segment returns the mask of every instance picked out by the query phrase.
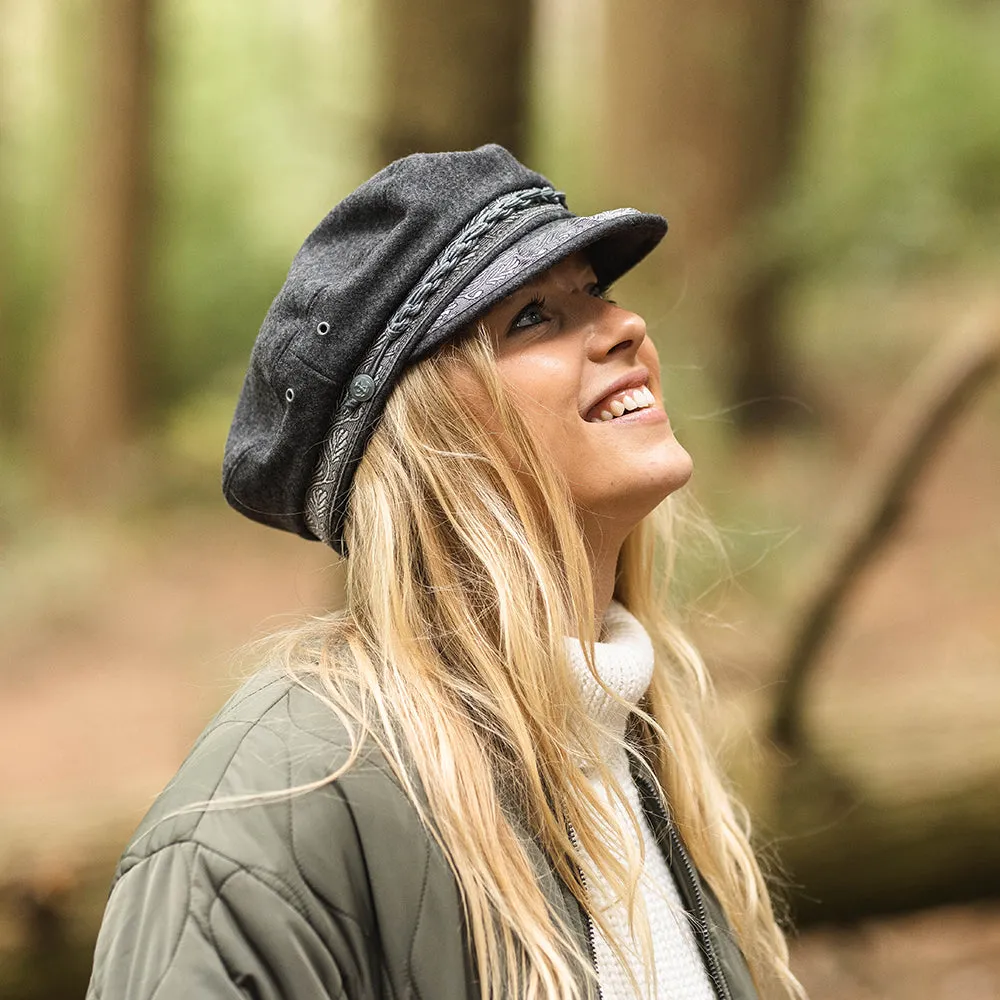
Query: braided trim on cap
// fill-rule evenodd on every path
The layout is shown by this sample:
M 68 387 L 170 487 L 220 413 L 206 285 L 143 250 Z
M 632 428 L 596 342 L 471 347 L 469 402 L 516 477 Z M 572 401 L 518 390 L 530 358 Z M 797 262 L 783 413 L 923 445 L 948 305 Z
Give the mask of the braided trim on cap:
M 392 341 L 404 332 L 418 315 L 430 297 L 436 292 L 455 269 L 476 247 L 484 235 L 497 224 L 525 209 L 540 204 L 564 204 L 564 194 L 551 188 L 530 188 L 502 196 L 491 203 L 470 221 L 435 260 L 389 321 L 385 334 Z
M 519 190 L 500 196 L 471 219 L 437 257 L 394 313 L 382 333 L 376 337 L 363 361 L 355 371 L 335 412 L 306 495 L 304 513 L 306 526 L 316 537 L 345 555 L 342 541 L 332 522 L 346 510 L 346 492 L 350 484 L 348 473 L 353 473 L 351 460 L 359 434 L 372 429 L 371 410 L 377 405 L 380 410 L 387 395 L 386 386 L 414 337 L 403 337 L 408 332 L 414 335 L 431 316 L 434 305 L 440 306 L 442 297 L 437 294 L 461 268 L 484 254 L 509 227 L 511 221 L 549 207 L 565 207 L 565 195 L 549 186 Z M 358 391 L 363 379 L 368 382 Z

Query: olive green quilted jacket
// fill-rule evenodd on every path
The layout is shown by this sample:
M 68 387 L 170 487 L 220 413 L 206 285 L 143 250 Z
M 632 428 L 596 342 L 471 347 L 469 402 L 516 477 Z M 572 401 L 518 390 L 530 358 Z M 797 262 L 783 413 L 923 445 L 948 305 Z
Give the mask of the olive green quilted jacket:
M 276 671 L 264 670 L 241 687 L 203 733 L 175 777 L 155 802 L 120 861 L 99 935 L 88 1000 L 200 1000 L 204 998 L 287 1000 L 418 998 L 422 1000 L 472 1000 L 478 996 L 457 886 L 448 864 L 379 752 L 372 750 L 338 780 L 303 794 L 265 795 L 323 779 L 345 760 L 350 743 L 343 725 L 311 692 Z M 678 869 L 678 850 L 687 857 L 648 788 L 644 794 L 653 827 L 672 862 L 681 891 L 697 923 L 705 962 L 721 1000 L 755 1000 L 756 995 L 740 951 L 731 940 L 718 904 L 695 874 Z M 540 883 L 554 910 L 588 942 L 589 920 L 539 850 L 533 858 Z M 227 804 L 227 798 L 263 793 L 265 797 L 250 804 Z

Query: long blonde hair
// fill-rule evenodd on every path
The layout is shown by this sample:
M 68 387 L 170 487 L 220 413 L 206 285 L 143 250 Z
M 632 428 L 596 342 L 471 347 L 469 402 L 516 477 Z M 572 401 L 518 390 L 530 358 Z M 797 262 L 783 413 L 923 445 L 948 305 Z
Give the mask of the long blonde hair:
M 356 755 L 365 739 L 379 745 L 450 864 L 460 888 L 483 1000 L 504 995 L 575 1000 L 594 971 L 589 955 L 549 906 L 538 883 L 524 829 L 584 908 L 595 868 L 628 909 L 649 984 L 654 979 L 651 941 L 638 887 L 642 849 L 629 846 L 623 859 L 611 843 L 642 844 L 639 822 L 594 748 L 615 735 L 587 717 L 569 670 L 564 636 L 578 636 L 593 671 L 594 597 L 590 563 L 568 486 L 509 399 L 497 374 L 489 332 L 481 326 L 403 372 L 356 471 L 345 535 L 348 551 L 345 609 L 288 631 L 278 642 L 278 654 L 291 674 L 316 686 L 353 735 Z M 669 499 L 629 535 L 619 557 L 615 596 L 646 627 L 657 653 L 653 682 L 636 716 L 643 750 L 627 747 L 662 790 L 694 862 L 719 897 L 762 993 L 801 996 L 741 819 L 730 802 L 696 720 L 710 688 L 701 659 L 670 618 L 666 596 L 673 554 L 673 503 Z M 634 824 L 637 837 L 608 837 L 616 822 L 578 765 L 587 759 Z M 591 915 L 627 968 L 626 949 L 595 910 Z M 481 394 L 477 406 L 455 388 L 458 379 L 471 377 Z

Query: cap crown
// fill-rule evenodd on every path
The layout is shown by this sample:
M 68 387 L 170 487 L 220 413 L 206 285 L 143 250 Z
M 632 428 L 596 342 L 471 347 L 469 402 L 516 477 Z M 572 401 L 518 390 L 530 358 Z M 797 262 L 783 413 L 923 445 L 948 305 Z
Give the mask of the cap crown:
M 227 443 L 223 466 L 223 489 L 230 503 L 251 518 L 313 537 L 303 521 L 302 498 L 335 407 L 370 344 L 439 253 L 470 218 L 501 194 L 550 184 L 543 176 L 527 168 L 503 147 L 493 144 L 470 151 L 412 154 L 385 167 L 335 206 L 310 234 L 294 258 L 284 284 L 271 305 L 257 337 Z M 297 434 L 298 447 L 289 448 L 290 434 Z

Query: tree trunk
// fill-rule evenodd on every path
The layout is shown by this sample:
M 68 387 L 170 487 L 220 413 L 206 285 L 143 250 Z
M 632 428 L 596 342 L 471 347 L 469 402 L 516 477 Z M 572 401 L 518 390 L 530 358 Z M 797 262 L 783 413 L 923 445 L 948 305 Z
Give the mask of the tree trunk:
M 735 419 L 739 427 L 769 426 L 800 416 L 805 410 L 792 399 L 798 389 L 786 339 L 782 336 L 780 310 L 791 268 L 761 238 L 760 221 L 779 195 L 791 169 L 800 121 L 809 6 L 806 0 L 705 0 L 695 5 L 676 0 L 616 0 L 607 4 L 607 98 L 601 134 L 606 189 L 644 208 L 661 209 L 671 218 L 672 232 L 662 258 L 701 326 L 719 333 L 718 351 L 729 366 L 719 372 Z
M 71 212 L 65 278 L 42 374 L 37 422 L 42 444 L 41 456 L 51 480 L 77 496 L 80 487 L 97 486 L 134 433 L 141 400 L 140 369 L 143 359 L 142 303 L 147 263 L 147 201 L 150 178 L 151 0 L 102 0 L 95 8 L 97 51 L 94 91 L 85 104 L 94 109 L 80 159 L 78 198 Z
M 380 158 L 385 163 L 414 151 L 433 151 L 471 148 L 487 142 L 499 142 L 517 155 L 523 155 L 527 109 L 527 79 L 531 10 L 530 0 L 428 0 L 419 4 L 401 0 L 379 0 L 376 9 L 378 57 L 381 61 L 382 109 L 378 140 Z

